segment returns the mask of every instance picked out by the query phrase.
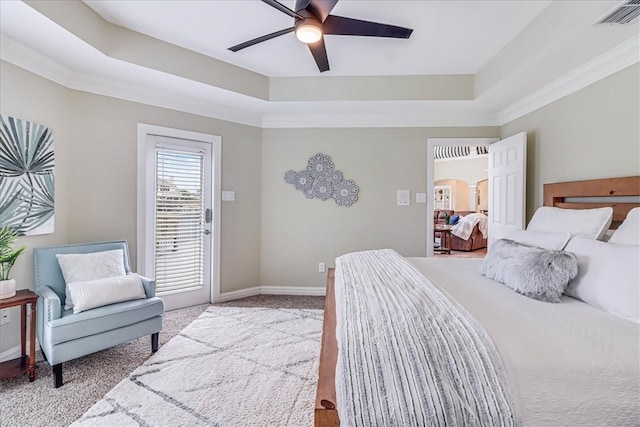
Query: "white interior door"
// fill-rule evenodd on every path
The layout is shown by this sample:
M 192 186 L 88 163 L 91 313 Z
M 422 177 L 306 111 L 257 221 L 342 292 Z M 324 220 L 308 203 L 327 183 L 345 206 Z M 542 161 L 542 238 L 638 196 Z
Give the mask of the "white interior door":
M 213 196 L 219 194 L 220 139 L 210 141 L 203 135 L 181 131 L 174 135 L 162 128 L 158 130 L 148 125 L 139 125 L 139 132 L 138 263 L 138 272 L 156 280 L 156 295 L 162 297 L 168 310 L 216 301 L 219 290 L 219 200 Z M 151 131 L 140 130 L 140 126 L 150 127 Z M 184 134 L 186 138 L 177 137 Z
M 526 132 L 523 132 L 489 145 L 489 235 L 488 242 L 489 248 L 493 241 L 505 237 L 515 229 L 524 229 L 526 212 L 526 153 L 527 149 Z

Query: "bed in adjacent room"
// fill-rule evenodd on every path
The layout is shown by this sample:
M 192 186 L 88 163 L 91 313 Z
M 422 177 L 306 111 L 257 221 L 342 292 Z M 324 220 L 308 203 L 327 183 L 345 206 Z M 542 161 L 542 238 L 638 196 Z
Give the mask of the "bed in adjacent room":
M 404 258 L 389 249 L 348 254 L 336 260 L 336 269 L 329 274 L 315 418 L 316 426 L 367 425 L 640 425 L 640 345 L 639 302 L 640 203 L 636 200 L 602 204 L 601 200 L 574 201 L 568 197 L 611 196 L 637 196 L 640 192 L 640 176 L 545 185 L 545 206 L 537 211 L 525 231 L 515 232 L 510 240 L 495 242 L 485 259 Z M 610 224 L 616 231 L 606 234 Z

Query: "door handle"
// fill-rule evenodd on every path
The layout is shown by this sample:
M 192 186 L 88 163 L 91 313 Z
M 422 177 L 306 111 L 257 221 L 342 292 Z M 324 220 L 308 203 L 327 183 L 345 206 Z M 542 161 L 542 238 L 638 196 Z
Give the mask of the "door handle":
M 212 213 L 211 209 L 207 208 L 206 210 L 205 208 L 205 223 L 211 223 L 212 217 Z

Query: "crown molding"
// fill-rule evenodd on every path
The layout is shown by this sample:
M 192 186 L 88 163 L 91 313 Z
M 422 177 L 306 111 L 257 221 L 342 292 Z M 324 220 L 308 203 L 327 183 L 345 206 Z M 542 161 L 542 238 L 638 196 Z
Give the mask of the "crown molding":
M 0 35 L 0 58 L 10 63 L 67 88 L 139 103 L 232 122 L 242 124 L 259 127 L 262 119 L 261 115 L 236 109 L 208 100 L 189 97 L 177 97 L 173 94 L 151 88 L 112 79 L 99 77 L 85 73 L 77 72 L 44 55 L 39 53 L 4 35 Z
M 0 35 L 0 58 L 6 61 L 67 88 L 226 121 L 262 128 L 378 128 L 409 127 L 468 127 L 501 126 L 538 109 L 640 61 L 640 38 L 634 37 L 611 50 L 496 113 L 490 112 L 452 112 L 450 106 L 453 101 L 442 101 L 449 107 L 444 112 L 439 101 L 427 101 L 422 109 L 416 110 L 416 106 L 409 102 L 411 112 L 403 111 L 402 106 L 394 102 L 387 104 L 381 100 L 379 109 L 373 112 L 360 112 L 354 102 L 354 113 L 332 110 L 332 102 L 317 103 L 318 110 L 310 113 L 268 113 L 269 103 L 265 104 L 266 113 L 257 112 L 241 106 L 231 106 L 202 97 L 177 96 L 168 92 L 108 78 L 99 77 L 76 71 L 4 35 Z M 463 106 L 475 101 L 459 101 Z
M 99 77 L 75 71 L 48 57 L 2 34 L 0 41 L 0 58 L 6 61 L 67 88 L 183 112 L 263 128 L 300 128 L 333 127 L 341 128 L 356 127 L 458 127 L 497 126 L 498 116 L 492 113 L 444 113 L 438 110 L 438 101 L 434 101 L 424 112 L 406 114 L 394 106 L 373 114 L 349 114 L 332 112 L 331 102 L 322 102 L 322 111 L 309 114 L 268 114 L 253 113 L 206 100 L 186 97 L 177 97 L 169 93 L 116 80 Z M 455 101 L 443 101 L 449 103 Z
M 565 75 L 505 108 L 499 111 L 498 115 L 500 127 L 510 122 L 588 86 L 640 61 L 640 37 L 635 36 L 632 38 L 570 72 Z
M 437 102 L 432 106 L 426 107 L 424 112 L 407 114 L 399 111 L 397 107 L 388 107 L 389 112 L 395 110 L 395 114 L 388 113 L 356 114 L 341 114 L 326 112 L 311 114 L 296 114 L 264 115 L 262 122 L 262 128 L 324 128 L 328 127 L 337 128 L 375 128 L 412 127 L 471 127 L 498 126 L 498 118 L 496 114 L 490 113 L 446 113 L 438 112 Z
M 21 68 L 66 87 L 70 87 L 72 80 L 69 76 L 73 74 L 72 70 L 53 60 L 27 47 L 7 36 L 0 34 L 0 58 Z

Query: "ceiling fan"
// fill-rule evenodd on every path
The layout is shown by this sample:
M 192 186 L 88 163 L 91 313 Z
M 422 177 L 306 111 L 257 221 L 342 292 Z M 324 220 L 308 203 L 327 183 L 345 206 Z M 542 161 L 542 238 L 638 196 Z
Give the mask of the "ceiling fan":
M 333 15 L 329 15 L 339 0 L 296 0 L 295 11 L 274 0 L 262 0 L 263 2 L 284 13 L 294 18 L 294 23 L 293 27 L 280 30 L 233 46 L 227 49 L 234 52 L 294 31 L 298 39 L 307 44 L 321 73 L 330 69 L 324 42 L 324 35 L 372 36 L 377 37 L 400 38 L 408 39 L 413 30 L 407 28 Z

